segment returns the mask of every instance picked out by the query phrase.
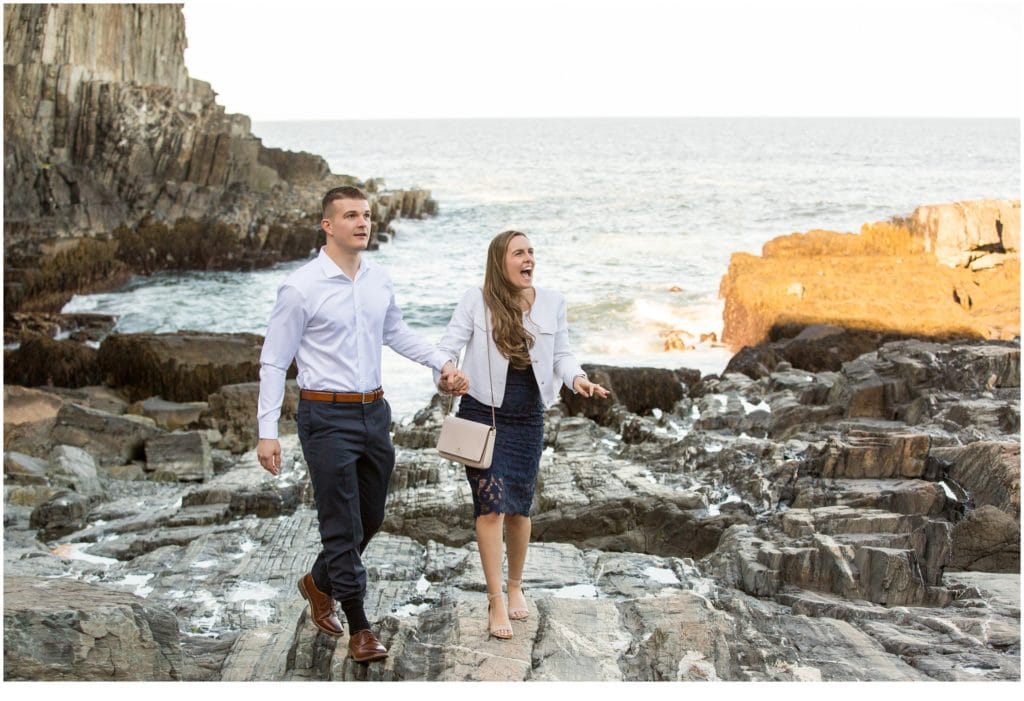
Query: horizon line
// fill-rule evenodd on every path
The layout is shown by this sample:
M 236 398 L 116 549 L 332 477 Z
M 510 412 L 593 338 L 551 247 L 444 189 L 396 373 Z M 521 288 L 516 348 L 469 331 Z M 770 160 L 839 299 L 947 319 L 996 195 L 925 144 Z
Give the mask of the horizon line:
M 803 115 L 747 115 L 741 116 L 729 115 L 689 116 L 667 115 L 622 115 L 610 116 L 606 115 L 546 116 L 425 116 L 407 117 L 385 116 L 363 117 L 329 117 L 299 118 L 283 117 L 261 118 L 253 117 L 243 112 L 238 112 L 254 122 L 311 122 L 368 121 L 454 121 L 487 120 L 610 120 L 637 119 L 690 120 L 853 120 L 976 121 L 1021 121 L 1020 115 L 1008 116 L 895 116 L 877 115 L 873 116 Z

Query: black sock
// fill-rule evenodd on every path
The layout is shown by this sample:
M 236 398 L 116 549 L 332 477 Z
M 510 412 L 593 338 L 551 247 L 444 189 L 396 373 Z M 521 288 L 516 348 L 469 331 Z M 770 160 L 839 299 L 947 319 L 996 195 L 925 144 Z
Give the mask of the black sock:
M 363 608 L 363 600 L 360 598 L 341 600 L 341 606 L 348 623 L 350 635 L 362 630 L 370 629 L 370 625 Z

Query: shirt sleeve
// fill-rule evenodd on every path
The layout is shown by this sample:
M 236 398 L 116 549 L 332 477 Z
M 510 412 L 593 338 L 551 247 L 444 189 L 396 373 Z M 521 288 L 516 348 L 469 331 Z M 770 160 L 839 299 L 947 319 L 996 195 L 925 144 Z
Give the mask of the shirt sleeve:
M 286 374 L 298 349 L 308 318 L 304 297 L 298 289 L 289 285 L 283 285 L 278 292 L 278 297 L 270 317 L 260 358 L 260 381 L 257 417 L 259 438 L 278 439 L 278 426 L 285 390 Z
M 404 321 L 402 313 L 395 300 L 393 289 L 389 281 L 388 286 L 389 302 L 384 321 L 383 330 L 383 343 L 399 354 L 408 359 L 433 369 L 439 372 L 448 360 L 447 356 L 420 334 L 412 331 Z

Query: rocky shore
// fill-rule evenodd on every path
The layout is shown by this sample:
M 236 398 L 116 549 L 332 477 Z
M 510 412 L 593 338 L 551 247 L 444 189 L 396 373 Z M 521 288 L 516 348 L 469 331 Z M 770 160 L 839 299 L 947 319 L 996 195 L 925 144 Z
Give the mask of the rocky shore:
M 190 77 L 183 61 L 187 38 L 180 4 L 9 4 L 4 6 L 4 328 L 20 327 L 15 312 L 57 312 L 74 293 L 114 288 L 133 274 L 147 274 L 159 270 L 250 269 L 305 257 L 324 240 L 317 228 L 320 198 L 331 187 L 353 183 L 368 191 L 374 220 L 371 247 L 388 237 L 394 218 L 430 216 L 437 208 L 428 190 L 386 190 L 382 182 L 333 173 L 321 156 L 266 147 L 253 133 L 248 116 L 225 113 L 209 83 Z
M 285 406 L 284 469 L 277 479 L 258 468 L 253 449 L 256 382 L 236 380 L 259 350 L 247 335 L 183 334 L 118 338 L 141 363 L 121 365 L 116 385 L 4 387 L 4 611 L 5 679 L 149 680 L 1020 680 L 1020 351 L 1018 342 L 849 341 L 863 351 L 833 367 L 835 342 L 851 331 L 812 326 L 801 337 L 748 349 L 720 377 L 695 371 L 588 366 L 589 373 L 614 391 L 608 400 L 583 406 L 568 395 L 549 412 L 525 581 L 531 614 L 509 643 L 487 638 L 483 579 L 473 539 L 471 506 L 463 471 L 432 451 L 442 412 L 438 400 L 393 430 L 398 453 L 384 529 L 367 550 L 371 595 L 367 611 L 393 655 L 384 663 L 362 666 L 347 659 L 345 642 L 317 633 L 294 586 L 317 553 L 318 539 L 308 477 L 293 426 L 294 385 Z M 162 395 L 168 386 L 181 388 L 173 402 Z M 107 380 L 115 369 L 98 361 Z

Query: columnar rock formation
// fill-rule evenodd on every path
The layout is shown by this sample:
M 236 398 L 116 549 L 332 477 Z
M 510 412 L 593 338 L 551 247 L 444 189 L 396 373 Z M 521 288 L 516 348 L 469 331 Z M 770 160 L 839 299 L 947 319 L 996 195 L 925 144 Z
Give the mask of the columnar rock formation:
M 377 184 L 332 174 L 322 157 L 267 148 L 251 133 L 249 117 L 225 113 L 209 83 L 190 78 L 184 64 L 185 26 L 180 5 L 9 4 L 4 6 L 4 242 L 8 311 L 42 292 L 73 292 L 73 288 L 108 283 L 126 268 L 146 273 L 154 263 L 143 255 L 158 241 L 181 239 L 180 250 L 159 248 L 156 264 L 176 268 L 249 267 L 307 255 L 316 242 L 319 199 L 329 186 L 360 183 L 375 191 Z M 421 216 L 431 210 L 428 192 L 372 193 L 377 233 L 396 216 Z M 77 247 L 83 240 L 112 237 L 121 247 Z M 202 256 L 183 254 L 193 240 L 207 248 Z M 37 302 L 36 307 L 60 307 L 62 296 Z M 54 263 L 54 255 L 71 249 L 73 254 Z M 183 218 L 200 224 L 174 228 Z M 155 222 L 167 224 L 171 229 L 153 229 Z M 47 280 L 48 266 L 58 268 Z
M 831 324 L 855 331 L 933 338 L 1012 339 L 1020 334 L 1020 201 L 984 200 L 919 207 L 908 219 L 865 225 L 859 235 L 817 231 L 780 237 L 765 244 L 761 256 L 735 252 L 719 290 L 725 300 L 723 340 L 734 351 L 793 333 L 810 324 Z

